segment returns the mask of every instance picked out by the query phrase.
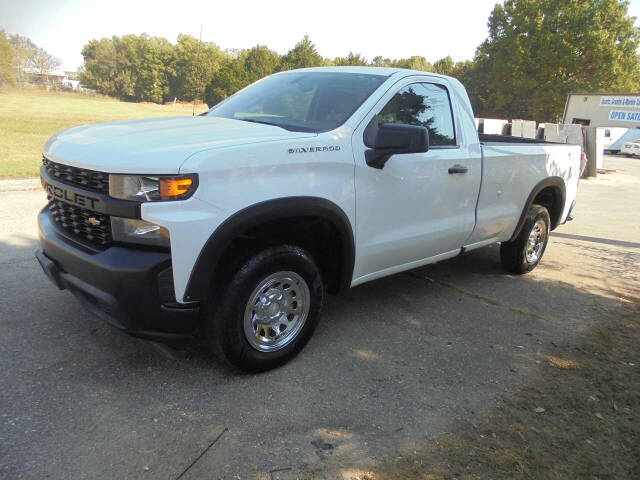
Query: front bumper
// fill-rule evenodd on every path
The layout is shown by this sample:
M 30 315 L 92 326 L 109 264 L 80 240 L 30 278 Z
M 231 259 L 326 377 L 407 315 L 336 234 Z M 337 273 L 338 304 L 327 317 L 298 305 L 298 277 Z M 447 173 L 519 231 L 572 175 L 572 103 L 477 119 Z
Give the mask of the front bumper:
M 198 304 L 177 304 L 172 298 L 171 256 L 169 252 L 118 245 L 101 250 L 93 250 L 71 238 L 52 221 L 49 211 L 46 207 L 39 213 L 39 248 L 35 254 L 45 273 L 58 288 L 67 289 L 76 296 L 87 309 L 108 323 L 134 336 L 173 345 L 183 343 L 198 329 L 200 318 Z

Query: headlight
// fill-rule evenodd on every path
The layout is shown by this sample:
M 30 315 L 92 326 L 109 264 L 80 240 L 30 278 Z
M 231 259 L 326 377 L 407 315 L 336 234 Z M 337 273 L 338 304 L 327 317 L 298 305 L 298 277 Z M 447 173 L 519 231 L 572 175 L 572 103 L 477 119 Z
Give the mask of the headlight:
M 113 240 L 116 241 L 162 247 L 170 247 L 170 242 L 169 233 L 167 229 L 158 225 L 143 220 L 117 217 L 111 216 L 111 227 Z
M 109 193 L 111 197 L 126 200 L 131 200 L 140 202 L 155 201 L 180 200 L 185 199 L 191 196 L 197 187 L 197 175 L 168 176 L 113 175 L 109 175 Z

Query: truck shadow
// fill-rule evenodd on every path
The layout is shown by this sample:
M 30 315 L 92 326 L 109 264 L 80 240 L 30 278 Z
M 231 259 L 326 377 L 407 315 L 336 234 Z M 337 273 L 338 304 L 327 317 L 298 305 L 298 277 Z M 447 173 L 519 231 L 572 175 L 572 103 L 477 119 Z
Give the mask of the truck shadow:
M 554 237 L 577 240 L 598 243 L 607 245 L 611 245 L 628 248 L 640 248 L 640 242 L 635 242 L 623 241 L 611 239 L 579 235 L 562 233 L 558 232 L 555 232 L 551 234 Z

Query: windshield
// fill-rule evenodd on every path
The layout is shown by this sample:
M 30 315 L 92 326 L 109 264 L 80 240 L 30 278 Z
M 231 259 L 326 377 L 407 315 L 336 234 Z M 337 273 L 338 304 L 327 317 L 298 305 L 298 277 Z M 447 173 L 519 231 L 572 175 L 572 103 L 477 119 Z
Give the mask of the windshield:
M 388 77 L 380 75 L 330 72 L 292 72 L 271 76 L 237 93 L 212 108 L 206 115 L 274 125 L 288 130 L 297 131 L 324 132 L 332 130 L 343 124 L 355 111 Z

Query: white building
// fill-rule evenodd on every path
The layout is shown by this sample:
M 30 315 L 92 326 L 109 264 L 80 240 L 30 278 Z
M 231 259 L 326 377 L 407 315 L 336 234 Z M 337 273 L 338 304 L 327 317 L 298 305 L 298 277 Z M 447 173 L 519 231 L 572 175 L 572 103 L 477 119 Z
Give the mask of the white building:
M 563 120 L 563 124 L 580 124 L 584 126 L 599 127 L 616 127 L 631 128 L 640 127 L 640 94 L 570 94 L 567 98 Z

